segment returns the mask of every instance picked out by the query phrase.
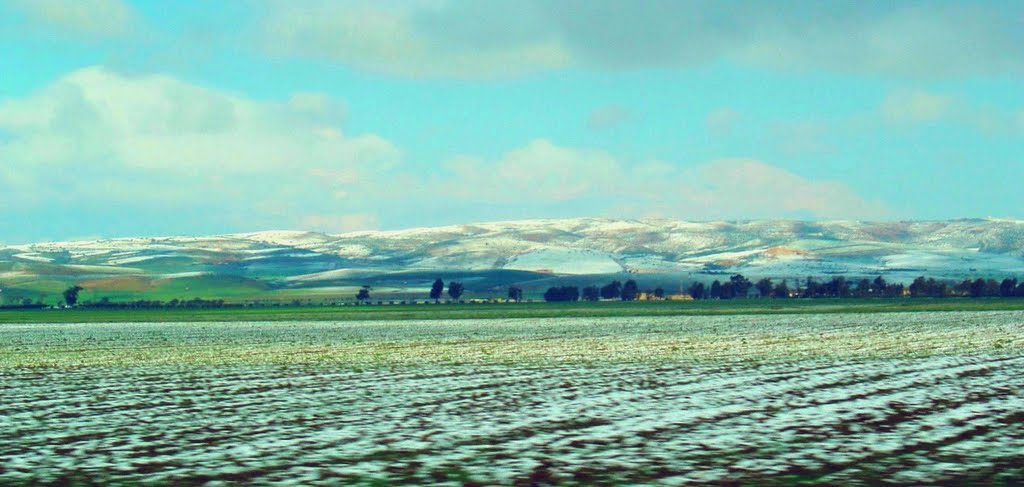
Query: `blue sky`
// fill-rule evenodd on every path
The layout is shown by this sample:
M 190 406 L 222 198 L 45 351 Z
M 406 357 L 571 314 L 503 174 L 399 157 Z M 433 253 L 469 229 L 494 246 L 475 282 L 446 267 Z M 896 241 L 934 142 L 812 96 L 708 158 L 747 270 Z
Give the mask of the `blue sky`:
M 572 0 L 248 1 L 0 0 L 0 241 L 14 242 L 106 236 L 222 233 L 280 228 L 337 232 L 506 219 L 590 216 L 702 220 L 764 218 L 893 220 L 986 217 L 1023 218 L 1024 142 L 1024 5 L 1019 2 L 906 1 L 757 2 Z

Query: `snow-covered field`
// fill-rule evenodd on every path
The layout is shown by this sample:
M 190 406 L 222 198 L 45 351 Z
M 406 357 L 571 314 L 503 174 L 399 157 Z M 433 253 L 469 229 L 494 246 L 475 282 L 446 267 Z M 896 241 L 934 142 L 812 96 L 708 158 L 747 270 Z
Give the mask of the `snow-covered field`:
M 515 320 L 433 322 L 29 325 L 0 325 L 0 483 L 196 483 L 211 481 L 307 485 L 316 483 L 595 484 L 817 483 L 847 485 L 885 480 L 900 483 L 1012 484 L 1024 480 L 1020 454 L 1024 447 L 1024 314 L 1017 312 Z

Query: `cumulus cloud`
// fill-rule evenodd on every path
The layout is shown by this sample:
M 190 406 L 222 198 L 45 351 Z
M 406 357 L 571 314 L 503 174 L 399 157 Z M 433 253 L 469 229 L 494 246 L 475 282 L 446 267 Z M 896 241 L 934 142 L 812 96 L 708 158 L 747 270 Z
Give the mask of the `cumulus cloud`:
M 604 151 L 562 146 L 546 139 L 536 139 L 492 159 L 467 155 L 451 158 L 430 171 L 412 170 L 404 164 L 401 149 L 375 134 L 348 135 L 335 121 L 344 117 L 344 103 L 321 94 L 301 93 L 279 101 L 256 100 L 161 75 L 129 76 L 101 68 L 86 68 L 69 74 L 27 97 L 0 101 L 0 190 L 6 211 L 21 214 L 66 208 L 66 219 L 82 213 L 97 218 L 166 222 L 166 228 L 214 228 L 216 232 L 276 227 L 305 228 L 335 232 L 363 229 L 384 225 L 432 224 L 438 210 L 457 210 L 461 220 L 483 220 L 523 208 L 522 216 L 557 215 L 661 216 L 702 219 L 803 216 L 876 218 L 885 214 L 884 205 L 865 200 L 841 183 L 811 180 L 757 160 L 713 161 L 687 169 L 665 161 L 628 161 Z
M 1009 75 L 1024 73 L 1024 6 L 1011 3 L 951 3 L 938 0 L 909 3 L 849 1 L 828 2 L 798 1 L 780 5 L 752 0 L 721 2 L 711 0 L 626 2 L 619 0 L 425 0 L 402 2 L 339 2 L 317 1 L 278 3 L 267 15 L 261 29 L 266 48 L 278 54 L 324 58 L 380 72 L 413 76 L 496 77 L 564 67 L 596 69 L 683 68 L 724 60 L 781 69 L 818 69 L 919 78 L 996 74 Z
M 696 171 L 692 202 L 702 205 L 706 211 L 727 215 L 741 215 L 745 218 L 770 217 L 774 215 L 796 215 L 807 214 L 821 218 L 877 218 L 885 216 L 888 212 L 884 204 L 863 198 L 850 188 L 839 182 L 810 180 L 781 168 L 751 159 L 716 160 L 700 166 Z
M 120 35 L 130 31 L 137 17 L 133 9 L 120 0 L 11 0 L 10 5 L 24 12 L 30 19 L 41 24 L 61 31 L 97 37 L 107 37 Z
M 536 140 L 493 161 L 462 157 L 449 161 L 445 167 L 443 195 L 479 204 L 496 204 L 543 205 L 553 203 L 585 202 L 592 207 L 591 213 L 633 217 L 654 215 L 675 218 L 702 219 L 731 219 L 795 217 L 872 219 L 885 217 L 889 212 L 883 203 L 865 199 L 840 182 L 810 180 L 781 168 L 754 159 L 733 159 L 715 160 L 685 169 L 664 161 L 650 161 L 637 164 L 626 164 L 606 152 L 558 146 L 546 140 Z
M 465 199 L 494 203 L 537 202 L 560 202 L 609 191 L 621 170 L 617 161 L 607 153 L 562 147 L 543 139 L 537 139 L 522 147 L 508 152 L 498 161 L 487 161 L 469 156 L 461 156 L 446 162 L 443 168 L 447 170 L 446 178 L 436 182 L 437 186 L 445 188 L 442 193 Z
M 343 116 L 343 104 L 320 94 L 298 94 L 283 102 L 255 101 L 236 94 L 201 87 L 165 75 L 127 76 L 101 68 L 86 68 L 69 74 L 29 97 L 0 102 L 0 130 L 8 133 L 8 140 L 0 145 L 6 196 L 27 204 L 33 201 L 104 201 L 110 204 L 172 207 L 176 205 L 210 206 L 243 215 L 248 213 L 278 225 L 296 225 L 298 216 L 309 211 L 360 209 L 338 195 L 358 194 L 363 186 L 377 185 L 400 163 L 400 150 L 388 141 L 372 134 L 351 136 L 329 122 Z M 265 201 L 267 212 L 257 209 Z
M 301 92 L 290 94 L 288 101 L 288 107 L 295 112 L 309 117 L 314 120 L 334 126 L 339 126 L 343 124 L 347 115 L 347 106 L 343 101 L 322 93 Z

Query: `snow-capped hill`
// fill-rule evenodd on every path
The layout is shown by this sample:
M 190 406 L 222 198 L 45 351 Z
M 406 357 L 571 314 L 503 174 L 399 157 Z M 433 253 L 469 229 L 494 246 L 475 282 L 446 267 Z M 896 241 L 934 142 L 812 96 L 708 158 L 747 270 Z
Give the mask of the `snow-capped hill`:
M 603 275 L 625 273 L 644 275 L 686 276 L 697 279 L 714 274 L 740 272 L 750 276 L 791 277 L 831 274 L 862 276 L 883 274 L 899 280 L 923 274 L 937 277 L 1000 276 L 1024 272 L 1024 221 L 993 219 L 889 222 L 823 221 L 774 221 L 702 222 L 579 218 L 491 222 L 398 230 L 354 232 L 334 235 L 305 231 L 270 231 L 205 237 L 130 238 L 71 242 L 56 242 L 0 247 L 0 280 L 36 276 L 136 276 L 229 275 L 283 283 L 333 282 L 360 276 L 502 271 L 548 275 Z

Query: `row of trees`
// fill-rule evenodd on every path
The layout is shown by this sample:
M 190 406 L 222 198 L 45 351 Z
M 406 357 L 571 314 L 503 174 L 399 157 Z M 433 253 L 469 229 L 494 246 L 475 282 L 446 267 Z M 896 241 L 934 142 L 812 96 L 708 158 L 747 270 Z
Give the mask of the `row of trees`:
M 550 287 L 544 294 L 545 301 L 553 302 L 576 301 L 580 298 L 580 291 L 578 287 L 574 286 L 563 286 L 559 287 Z
M 791 298 L 843 298 L 898 297 L 908 295 L 912 297 L 1020 297 L 1024 298 L 1024 283 L 1014 278 L 1006 278 L 1000 282 L 992 279 L 967 279 L 955 285 L 932 278 L 918 277 L 908 287 L 901 283 L 890 283 L 882 277 L 852 281 L 843 276 L 835 276 L 828 280 L 818 280 L 813 277 L 806 278 L 802 283 L 798 280 L 791 287 L 787 280 L 776 282 L 766 277 L 754 282 L 737 273 L 724 282 L 715 279 L 709 286 L 701 282 L 693 282 L 686 291 L 695 299 L 733 299 L 753 297 L 782 299 Z M 625 284 L 615 281 L 601 287 L 587 286 L 580 290 L 573 286 L 552 287 L 543 295 L 546 301 L 596 301 L 600 299 L 636 300 L 641 292 L 635 281 L 629 280 Z M 659 288 L 642 292 L 659 298 L 664 297 L 664 289 Z
M 104 297 L 95 302 L 87 301 L 78 305 L 83 308 L 116 309 L 150 309 L 173 308 L 198 309 L 208 309 L 229 307 L 241 305 L 232 305 L 228 304 L 222 299 L 211 300 L 199 298 L 195 298 L 186 300 L 173 299 L 169 301 L 149 300 L 125 301 L 111 301 L 108 297 Z
M 896 297 L 907 295 L 914 297 L 981 297 L 1024 298 L 1024 283 L 1015 278 L 1005 278 L 1001 282 L 993 279 L 967 279 L 955 284 L 922 276 L 917 278 L 908 286 L 898 283 L 889 283 L 882 277 L 852 281 L 843 276 L 835 276 L 828 280 L 819 281 L 812 276 L 802 281 L 797 280 L 791 288 L 787 280 L 775 282 L 767 277 L 754 282 L 739 274 L 735 274 L 726 281 L 715 280 L 709 286 L 701 282 L 693 282 L 686 290 L 693 299 L 734 299 L 752 296 L 777 299 L 801 298 Z M 616 280 L 602 286 L 590 285 L 581 289 L 575 286 L 557 286 L 549 288 L 544 294 L 545 301 L 595 301 L 606 299 L 637 300 L 642 293 L 659 298 L 666 296 L 663 288 L 641 290 L 635 280 L 627 280 L 624 284 Z M 225 306 L 224 300 L 206 300 L 202 299 L 161 301 L 141 300 L 130 302 L 112 302 L 106 297 L 99 301 L 82 303 L 83 307 L 116 308 L 212 308 Z M 75 284 L 62 292 L 66 306 L 79 305 L 79 295 L 83 288 Z M 464 284 L 452 280 L 447 286 L 447 295 L 457 302 L 464 295 Z M 445 283 L 438 278 L 431 287 L 430 298 L 438 302 L 445 293 Z M 511 285 L 508 289 L 508 299 L 517 302 L 523 300 L 523 288 Z M 355 297 L 360 302 L 370 301 L 372 287 L 364 284 Z M 42 303 L 34 304 L 28 299 L 18 307 L 32 306 L 41 307 Z
M 433 283 L 429 294 L 430 298 L 438 303 L 445 293 L 445 284 L 442 279 L 438 278 Z M 458 301 L 464 293 L 464 286 L 461 282 L 451 281 L 448 285 L 447 294 L 453 301 Z M 358 292 L 356 296 L 356 300 L 361 303 L 370 301 L 371 297 L 370 292 L 373 288 L 368 285 L 364 285 Z
M 931 278 L 917 277 L 908 289 L 911 296 L 920 297 L 938 297 L 961 296 L 978 298 L 985 297 L 1024 297 L 1024 282 L 1020 282 L 1015 278 L 1007 278 L 999 282 L 995 280 L 978 278 L 974 280 L 968 279 L 952 286 Z
M 585 301 L 597 301 L 603 299 L 620 299 L 624 301 L 632 301 L 638 299 L 642 293 L 660 298 L 664 297 L 665 293 L 664 289 L 660 287 L 641 291 L 637 283 L 633 280 L 627 280 L 624 284 L 617 280 L 600 287 L 592 285 L 584 287 L 581 292 L 577 286 L 550 287 L 543 296 L 546 301 L 576 301 L 581 299 Z M 518 293 L 521 299 L 521 288 Z
M 837 276 L 825 281 L 819 281 L 812 277 L 805 278 L 802 285 L 798 280 L 792 288 L 786 279 L 777 283 L 767 277 L 754 282 L 737 273 L 724 283 L 716 280 L 709 286 L 697 281 L 689 287 L 688 292 L 695 299 L 727 299 L 746 298 L 751 296 L 781 299 L 794 297 L 799 298 L 889 297 L 904 296 L 904 285 L 900 283 L 889 283 L 880 276 L 873 280 L 865 279 L 853 282 L 842 276 Z
M 786 279 L 777 283 L 767 277 L 754 282 L 737 273 L 724 283 L 716 279 L 709 287 L 701 282 L 694 282 L 687 291 L 695 299 L 727 299 L 746 298 L 751 296 L 781 299 L 795 297 L 803 298 L 848 297 L 895 297 L 904 295 L 904 285 L 899 283 L 888 283 L 880 276 L 873 280 L 863 279 L 854 283 L 841 276 L 836 276 L 829 280 L 820 282 L 811 276 L 804 280 L 802 286 L 798 280 L 792 288 Z
M 452 300 L 458 301 L 464 293 L 464 287 L 462 283 L 455 281 L 451 281 L 448 285 L 448 289 L 447 293 Z M 439 302 L 444 292 L 445 285 L 442 279 L 438 278 L 433 284 L 430 293 L 430 299 L 436 300 L 434 302 Z

